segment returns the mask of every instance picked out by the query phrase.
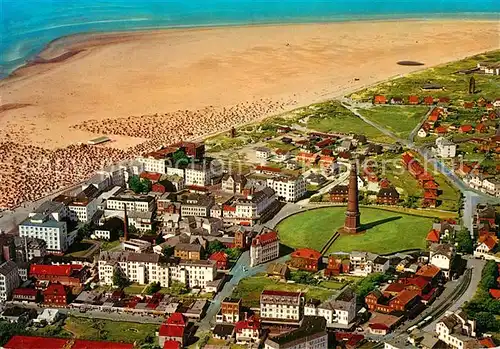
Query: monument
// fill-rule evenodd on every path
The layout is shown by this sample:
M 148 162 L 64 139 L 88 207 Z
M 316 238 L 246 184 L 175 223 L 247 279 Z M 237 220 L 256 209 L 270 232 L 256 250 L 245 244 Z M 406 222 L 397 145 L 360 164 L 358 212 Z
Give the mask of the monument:
M 357 170 L 356 162 L 352 162 L 351 167 L 349 179 L 348 192 L 348 202 L 344 227 L 343 230 L 347 233 L 355 233 L 359 232 L 361 227 L 360 222 L 360 216 L 358 198 L 359 193 L 358 193 Z

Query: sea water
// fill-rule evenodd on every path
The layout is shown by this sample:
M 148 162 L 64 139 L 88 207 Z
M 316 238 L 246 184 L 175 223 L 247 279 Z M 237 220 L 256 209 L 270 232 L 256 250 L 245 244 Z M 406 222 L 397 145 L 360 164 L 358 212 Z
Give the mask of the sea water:
M 499 19 L 500 7 L 500 0 L 254 0 L 0 0 L 0 78 L 4 77 L 40 52 L 51 41 L 60 37 L 77 33 L 151 29 L 185 26 L 209 26 L 243 24 L 289 23 L 297 23 L 360 20 L 413 18 L 423 19 L 444 18 L 488 18 Z

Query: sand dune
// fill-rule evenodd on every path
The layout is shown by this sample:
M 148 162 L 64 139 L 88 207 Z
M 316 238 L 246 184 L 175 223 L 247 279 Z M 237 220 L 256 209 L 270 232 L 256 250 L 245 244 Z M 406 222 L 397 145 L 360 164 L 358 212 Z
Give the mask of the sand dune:
M 344 23 L 190 29 L 98 35 L 80 35 L 58 40 L 40 55 L 39 63 L 19 70 L 14 76 L 0 82 L 0 141 L 9 141 L 6 151 L 11 147 L 38 146 L 51 150 L 91 139 L 103 134 L 110 135 L 113 141 L 109 146 L 127 151 L 119 154 L 111 153 L 113 157 L 123 157 L 170 140 L 215 132 L 236 123 L 248 122 L 259 117 L 339 95 L 391 77 L 500 47 L 498 21 L 393 21 L 389 22 L 352 22 Z M 0 194 L 11 198 L 26 197 L 21 191 L 0 185 Z M 7 177 L 16 172 L 18 165 L 5 155 L 2 160 L 10 159 L 0 174 Z M 396 63 L 405 60 L 424 62 L 425 66 L 403 66 Z M 165 127 L 158 128 L 145 125 L 159 123 L 156 114 L 168 121 Z M 95 152 L 95 156 L 106 156 L 106 152 Z M 38 176 L 28 171 L 25 175 Z

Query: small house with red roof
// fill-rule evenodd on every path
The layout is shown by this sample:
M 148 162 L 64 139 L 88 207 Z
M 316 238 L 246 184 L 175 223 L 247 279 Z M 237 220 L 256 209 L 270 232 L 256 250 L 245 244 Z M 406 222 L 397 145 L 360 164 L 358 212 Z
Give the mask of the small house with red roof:
M 239 321 L 235 324 L 235 330 L 236 342 L 239 344 L 255 343 L 259 342 L 261 335 L 261 325 L 259 319 L 254 316 L 252 316 L 247 319 Z
M 164 342 L 163 349 L 181 349 L 182 347 L 180 342 L 173 340 L 168 340 Z
M 500 289 L 490 289 L 489 292 L 490 295 L 495 299 L 500 300 Z
M 474 102 L 466 101 L 463 103 L 463 107 L 467 109 L 470 109 L 474 107 Z
M 433 229 L 431 230 L 430 230 L 426 238 L 427 244 L 429 245 L 433 243 L 439 243 L 440 241 L 440 231 L 436 230 L 437 229 Z
M 350 269 L 350 259 L 349 255 L 337 255 L 333 254 L 328 257 L 328 264 L 325 270 L 325 276 L 332 276 L 349 273 Z
M 496 345 L 491 337 L 486 337 L 484 338 L 479 340 L 479 343 L 482 347 L 487 348 L 497 348 L 497 345 Z
M 14 301 L 29 302 L 37 302 L 39 297 L 39 290 L 32 288 L 18 288 L 13 291 L 13 293 L 12 297 Z
M 223 251 L 219 251 L 212 254 L 208 259 L 214 261 L 217 267 L 217 269 L 222 270 L 227 270 L 228 268 L 228 258 L 227 254 Z
M 425 191 L 424 194 L 423 207 L 430 207 L 434 208 L 437 206 L 437 202 L 438 196 L 435 192 L 431 191 Z
M 498 238 L 493 234 L 485 234 L 481 236 L 480 236 L 478 240 L 478 244 L 473 253 L 474 257 L 480 258 L 486 256 L 484 255 L 490 254 L 494 252 L 497 246 L 498 242 Z
M 160 173 L 150 172 L 142 172 L 140 175 L 140 179 L 143 180 L 150 180 L 153 184 L 159 181 L 162 175 Z
M 297 269 L 307 271 L 314 272 L 318 272 L 321 257 L 321 253 L 313 249 L 307 248 L 299 248 L 294 251 L 291 255 L 291 259 L 290 266 Z
M 188 323 L 186 319 L 182 313 L 175 312 L 160 326 L 158 334 L 159 336 L 159 343 L 160 347 L 164 346 L 165 342 L 170 341 L 176 341 L 180 343 L 182 348 L 187 338 L 187 329 Z
M 326 168 L 330 167 L 334 164 L 336 160 L 335 157 L 322 155 L 320 158 L 319 163 L 322 168 Z
M 485 124 L 481 123 L 477 124 L 475 128 L 476 132 L 481 133 L 483 133 L 487 132 L 487 128 Z
M 419 104 L 420 100 L 419 102 L 419 97 L 415 95 L 410 95 L 408 98 L 408 103 L 412 105 L 416 105 Z
M 64 307 L 69 303 L 68 298 L 68 292 L 65 286 L 61 284 L 57 283 L 51 283 L 43 293 L 43 301 L 44 305 L 57 306 Z
M 436 286 L 440 280 L 441 278 L 441 269 L 438 267 L 432 264 L 425 264 L 419 268 L 415 274 L 415 276 L 424 278 L 428 280 L 429 280 L 432 286 Z
M 444 105 L 448 105 L 450 102 L 450 98 L 448 97 L 441 97 L 438 99 L 438 103 Z
M 435 131 L 435 133 L 439 135 L 443 135 L 448 133 L 448 131 L 447 127 L 443 126 L 439 126 L 437 127 L 436 127 L 434 131 Z
M 282 172 L 280 168 L 258 165 L 260 166 L 256 166 L 256 172 L 262 174 L 273 175 L 278 174 Z
M 465 125 L 461 125 L 459 128 L 459 133 L 469 133 L 473 131 L 474 130 L 472 126 L 473 125 L 467 124 Z
M 308 165 L 312 165 L 315 164 L 319 157 L 317 154 L 309 153 L 305 152 L 301 152 L 297 154 L 296 159 L 297 161 Z
M 427 96 L 423 99 L 423 103 L 427 105 L 433 105 L 434 103 L 434 98 L 431 96 Z
M 376 95 L 373 100 L 373 104 L 387 104 L 387 98 L 385 96 L 381 95 Z

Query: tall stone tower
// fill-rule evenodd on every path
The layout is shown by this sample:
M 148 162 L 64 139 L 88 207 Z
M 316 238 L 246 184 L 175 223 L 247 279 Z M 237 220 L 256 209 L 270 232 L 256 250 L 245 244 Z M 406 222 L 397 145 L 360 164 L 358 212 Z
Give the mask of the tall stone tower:
M 349 178 L 348 197 L 348 203 L 344 227 L 344 231 L 348 233 L 357 233 L 360 229 L 360 216 L 358 200 L 357 170 L 356 163 L 352 161 L 350 174 Z

